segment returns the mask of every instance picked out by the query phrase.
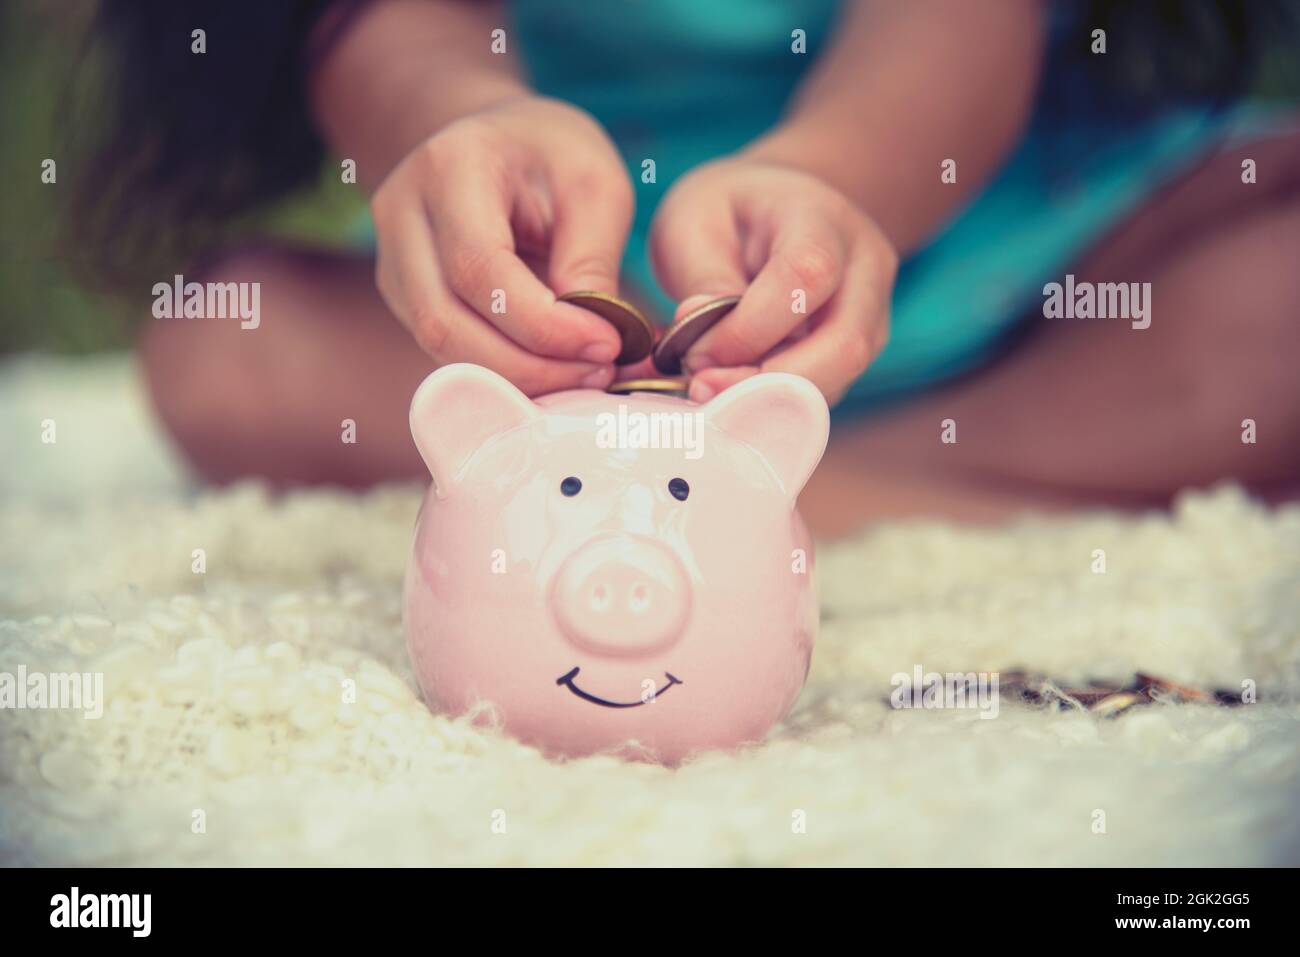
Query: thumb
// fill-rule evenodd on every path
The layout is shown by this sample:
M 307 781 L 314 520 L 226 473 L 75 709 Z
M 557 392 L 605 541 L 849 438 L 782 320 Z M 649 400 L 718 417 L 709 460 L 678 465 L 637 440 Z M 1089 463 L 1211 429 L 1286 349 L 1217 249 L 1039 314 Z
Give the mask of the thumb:
M 705 292 L 689 296 L 678 303 L 675 309 L 673 320 L 675 322 L 700 307 L 721 297 L 717 294 Z
M 743 294 L 749 282 L 741 262 L 738 236 L 731 225 L 732 216 L 716 217 L 705 214 L 684 216 L 680 208 L 656 219 L 650 238 L 652 264 L 657 278 L 669 296 L 679 301 L 674 317 L 675 321 L 706 302 L 724 296 Z

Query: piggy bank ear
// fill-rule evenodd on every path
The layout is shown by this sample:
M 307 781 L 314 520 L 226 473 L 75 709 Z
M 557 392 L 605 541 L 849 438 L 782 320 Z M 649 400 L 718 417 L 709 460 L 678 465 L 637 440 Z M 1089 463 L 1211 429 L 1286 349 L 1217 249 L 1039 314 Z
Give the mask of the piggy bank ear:
M 704 416 L 721 430 L 755 448 L 775 471 L 784 490 L 792 499 L 797 496 L 823 455 L 829 435 L 829 409 L 820 391 L 809 381 L 799 376 L 783 373 L 760 373 L 727 388 L 703 407 Z
M 413 437 L 438 489 L 444 491 L 474 453 L 493 437 L 529 422 L 538 415 L 537 408 L 526 396 L 500 375 L 480 366 L 462 363 L 445 366 L 430 374 L 417 389 L 411 403 L 409 420 Z

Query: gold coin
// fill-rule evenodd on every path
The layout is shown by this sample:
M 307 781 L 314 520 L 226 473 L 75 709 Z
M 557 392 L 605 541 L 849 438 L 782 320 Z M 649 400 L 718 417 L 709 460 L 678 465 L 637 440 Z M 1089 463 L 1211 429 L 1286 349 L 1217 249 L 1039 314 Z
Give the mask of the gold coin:
M 613 383 L 605 390 L 610 394 L 625 395 L 637 392 L 646 392 L 683 398 L 688 397 L 689 382 L 683 378 L 643 378 L 641 379 L 631 379 Z
M 654 341 L 655 328 L 651 322 L 632 304 L 607 294 L 593 291 L 575 291 L 560 295 L 558 299 L 591 311 L 608 321 L 617 331 L 623 348 L 613 362 L 617 365 L 628 365 L 640 361 L 650 354 Z
M 1104 717 L 1115 717 L 1135 706 L 1146 703 L 1151 700 L 1141 694 L 1125 691 L 1109 695 L 1087 706 L 1087 710 L 1092 713 Z
M 698 339 L 733 309 L 740 300 L 741 296 L 729 296 L 707 302 L 689 313 L 669 327 L 654 350 L 653 364 L 656 370 L 666 375 L 678 375 L 682 370 L 681 360 Z

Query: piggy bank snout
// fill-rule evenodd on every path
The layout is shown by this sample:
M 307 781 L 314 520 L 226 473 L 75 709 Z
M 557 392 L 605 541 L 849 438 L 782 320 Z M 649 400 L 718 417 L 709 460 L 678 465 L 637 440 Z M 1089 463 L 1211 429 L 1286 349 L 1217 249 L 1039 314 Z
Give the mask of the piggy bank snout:
M 603 655 L 635 655 L 664 649 L 680 637 L 690 612 L 691 597 L 688 579 L 676 555 L 656 540 L 636 536 L 622 535 L 598 538 L 586 544 L 565 561 L 556 580 L 554 592 L 556 618 L 565 636 L 584 650 Z

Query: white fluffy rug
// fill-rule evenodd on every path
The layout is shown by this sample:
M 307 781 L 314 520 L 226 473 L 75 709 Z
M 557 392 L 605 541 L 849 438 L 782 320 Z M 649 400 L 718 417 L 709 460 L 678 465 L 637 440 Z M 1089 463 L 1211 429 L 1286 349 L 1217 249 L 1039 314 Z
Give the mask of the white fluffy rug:
M 0 672 L 103 672 L 107 705 L 98 721 L 67 710 L 0 710 L 0 861 L 24 864 L 1162 864 L 1300 864 L 1300 508 L 1269 512 L 1230 489 L 1184 496 L 1175 515 L 1030 523 L 1005 531 L 973 531 L 936 524 L 882 527 L 854 543 L 820 552 L 825 620 L 809 682 L 790 720 L 765 743 L 741 753 L 708 755 L 676 771 L 606 758 L 554 764 L 505 738 L 429 713 L 415 691 L 400 632 L 400 585 L 419 491 L 398 488 L 363 496 L 313 491 L 275 501 L 256 487 L 195 494 L 147 422 L 130 362 L 21 359 L 0 370 Z M 1192 686 L 1236 689 L 1256 681 L 1260 703 L 1235 708 L 1157 703 L 1106 720 L 1072 707 L 1050 712 L 1004 701 L 994 721 L 971 710 L 891 710 L 890 676 L 919 666 L 932 671 L 1041 670 L 1064 683 L 1145 671 Z M 352 677 L 360 688 L 357 704 L 340 704 L 340 681 Z M 207 574 L 191 572 L 193 549 L 206 550 Z M 41 444 L 42 420 L 56 421 L 57 442 Z M 1094 549 L 1106 550 L 1107 573 L 1092 573 Z

